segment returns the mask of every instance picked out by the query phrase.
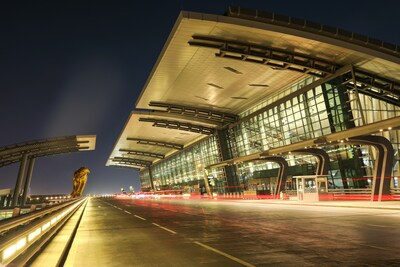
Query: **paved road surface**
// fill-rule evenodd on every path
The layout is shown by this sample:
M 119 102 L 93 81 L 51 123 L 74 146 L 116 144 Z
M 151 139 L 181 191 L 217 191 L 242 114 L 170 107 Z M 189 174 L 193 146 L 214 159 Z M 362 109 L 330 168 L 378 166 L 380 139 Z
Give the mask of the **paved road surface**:
M 65 266 L 141 266 L 145 267 L 160 266 L 328 266 L 400 266 L 400 210 L 306 206 L 273 204 L 255 201 L 179 200 L 163 200 L 97 199 L 93 198 L 89 201 Z

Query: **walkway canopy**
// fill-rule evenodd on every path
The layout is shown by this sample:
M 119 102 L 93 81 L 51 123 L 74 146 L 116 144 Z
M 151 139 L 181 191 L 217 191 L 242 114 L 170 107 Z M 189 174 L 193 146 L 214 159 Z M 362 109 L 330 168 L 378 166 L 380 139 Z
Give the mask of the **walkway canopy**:
M 13 198 L 11 203 L 11 207 L 14 207 L 18 205 L 21 188 L 24 178 L 26 175 L 22 193 L 21 206 L 25 205 L 32 175 L 34 164 L 36 158 L 58 154 L 93 150 L 95 149 L 96 137 L 95 135 L 79 135 L 75 136 L 71 136 L 37 140 L 6 146 L 0 148 L 0 167 L 1 167 L 15 163 L 20 162 L 20 166 L 18 176 L 15 187 L 13 191 Z M 25 175 L 25 169 L 28 164 L 28 169 Z
M 311 77 L 315 82 L 302 87 L 308 90 L 334 78 L 340 76 L 344 82 L 345 87 L 351 91 L 356 84 L 358 92 L 375 97 L 398 106 L 400 97 L 400 86 L 398 82 L 400 47 L 350 32 L 320 24 L 267 12 L 230 7 L 226 14 L 222 16 L 182 11 L 135 105 L 136 110 L 132 111 L 106 163 L 107 166 L 119 166 L 143 169 L 161 161 L 203 139 L 216 134 L 219 130 L 229 128 L 247 119 L 246 114 L 255 115 L 254 109 L 261 100 L 278 94 L 300 81 Z M 137 161 L 127 161 L 122 158 L 130 158 Z M 263 113 L 265 107 L 257 110 Z
M 75 136 L 71 136 L 54 138 L 37 140 L 21 143 L 0 147 L 0 167 L 8 165 L 22 161 L 25 154 L 30 158 L 34 158 L 47 156 L 56 154 L 76 152 L 90 150 L 95 150 L 96 136 L 94 135 L 77 135 Z

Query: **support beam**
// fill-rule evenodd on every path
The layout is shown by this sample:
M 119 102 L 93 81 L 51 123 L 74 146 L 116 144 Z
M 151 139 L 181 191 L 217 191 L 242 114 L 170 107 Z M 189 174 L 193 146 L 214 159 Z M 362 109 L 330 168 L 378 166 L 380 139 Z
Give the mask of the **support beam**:
M 150 161 L 136 159 L 132 158 L 122 157 L 115 157 L 111 160 L 114 162 L 116 162 L 126 164 L 135 165 L 141 167 L 147 167 L 153 163 Z
M 24 188 L 22 197 L 22 201 L 21 206 L 25 206 L 31 181 L 33 171 L 35 160 L 35 159 L 33 156 L 29 161 L 28 168 L 25 180 Z
M 134 155 L 144 156 L 149 157 L 161 159 L 164 159 L 164 155 L 160 154 L 147 152 L 143 151 L 139 151 L 127 149 L 125 149 L 122 148 L 118 150 L 122 152 L 127 152 L 127 154 Z
M 309 148 L 305 149 L 300 149 L 292 151 L 291 154 L 300 154 L 304 155 L 305 154 L 312 155 L 316 157 L 318 162 L 316 170 L 316 175 L 328 175 L 328 173 L 330 169 L 330 161 L 329 156 L 326 152 L 325 150 L 316 148 Z
M 128 137 L 127 140 L 130 141 L 137 141 L 137 144 L 149 145 L 153 146 L 164 147 L 170 148 L 178 150 L 182 150 L 183 149 L 183 145 L 178 144 L 174 143 L 171 143 L 154 140 L 144 139 L 136 138 L 132 138 Z
M 308 74 L 319 77 L 324 77 L 335 72 L 339 67 L 337 64 L 304 54 L 296 53 L 281 49 L 251 43 L 241 42 L 233 40 L 229 40 L 212 36 L 193 35 L 191 40 L 188 43 L 193 46 L 197 46 L 202 47 L 218 49 L 218 51 L 215 55 L 222 58 L 227 58 L 250 62 L 265 65 L 277 70 L 290 70 Z
M 139 118 L 139 121 L 144 122 L 152 122 L 154 127 L 158 127 L 172 129 L 197 133 L 206 135 L 210 135 L 214 134 L 215 130 L 214 128 L 206 127 L 205 126 L 188 123 L 181 122 L 177 121 L 161 120 L 153 118 Z
M 348 73 L 343 76 L 345 81 L 345 85 L 347 89 L 352 90 L 356 89 L 358 93 L 368 95 L 394 105 L 400 106 L 400 82 L 388 79 L 372 73 L 356 68 L 355 67 L 353 73 Z M 355 79 L 355 83 L 353 82 Z
M 142 167 L 128 164 L 121 163 L 118 165 L 113 165 L 113 167 L 120 168 L 127 168 L 135 170 L 140 171 Z
M 48 139 L 36 140 L 28 142 L 16 144 L 0 147 L 0 167 L 19 162 L 21 161 L 24 154 L 28 154 L 32 157 L 36 158 L 56 154 L 76 152 L 95 149 L 96 136 L 90 136 L 83 135 L 81 136 L 71 136 L 54 138 Z
M 153 179 L 152 175 L 151 166 L 148 167 L 149 176 L 150 184 L 153 191 L 157 191 L 156 190 L 154 186 Z
M 238 117 L 237 115 L 227 113 L 219 112 L 212 110 L 208 109 L 204 109 L 188 106 L 169 103 L 151 101 L 148 106 L 155 107 L 166 108 L 165 112 L 172 114 L 177 114 L 194 119 L 198 118 L 209 122 L 210 123 L 221 123 L 222 125 L 226 125 L 237 121 Z
M 189 114 L 180 113 L 174 112 L 170 112 L 163 110 L 134 110 L 133 113 L 142 116 L 144 116 L 153 118 L 157 118 L 159 120 L 169 120 L 188 121 L 191 123 L 196 123 L 209 126 L 210 127 L 221 128 L 227 125 L 227 123 L 223 123 L 219 121 L 211 120 L 207 118 L 199 116 L 192 116 Z
M 11 207 L 13 208 L 17 206 L 18 206 L 18 201 L 21 189 L 22 181 L 24 177 L 25 173 L 26 166 L 28 157 L 28 154 L 24 154 L 21 161 L 18 175 L 16 183 L 13 194 L 13 198 L 11 203 Z
M 374 171 L 373 182 L 371 194 L 371 201 L 382 201 L 382 197 L 390 195 L 390 176 L 391 176 L 393 167 L 394 151 L 392 143 L 384 137 L 380 136 L 358 136 L 350 138 L 349 139 L 348 143 L 352 143 L 363 144 L 371 145 L 377 149 L 377 158 L 375 162 Z
M 289 167 L 287 161 L 282 157 L 273 156 L 265 155 L 260 154 L 260 159 L 256 160 L 259 161 L 274 162 L 278 164 L 280 166 L 279 168 L 276 188 L 274 193 L 273 191 L 274 197 L 274 198 L 278 198 L 280 193 L 283 189 L 286 183 L 288 171 Z

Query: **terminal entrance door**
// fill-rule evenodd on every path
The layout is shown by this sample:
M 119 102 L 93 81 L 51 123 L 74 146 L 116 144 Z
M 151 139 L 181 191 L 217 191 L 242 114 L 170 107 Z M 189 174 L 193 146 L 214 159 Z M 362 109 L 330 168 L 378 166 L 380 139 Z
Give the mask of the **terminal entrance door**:
M 297 197 L 299 201 L 319 201 L 322 195 L 326 194 L 328 190 L 327 183 L 327 175 L 311 175 L 307 176 L 295 176 L 296 182 L 297 193 Z

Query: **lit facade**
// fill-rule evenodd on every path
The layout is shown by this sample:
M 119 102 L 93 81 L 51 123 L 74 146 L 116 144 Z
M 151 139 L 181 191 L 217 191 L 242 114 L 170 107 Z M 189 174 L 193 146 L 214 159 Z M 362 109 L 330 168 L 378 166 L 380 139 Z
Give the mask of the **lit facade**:
M 210 186 L 209 193 L 224 194 L 232 192 L 242 193 L 247 190 L 264 190 L 273 193 L 276 187 L 279 165 L 275 162 L 252 157 L 258 153 L 264 153 L 314 140 L 313 146 L 324 150 L 329 156 L 329 166 L 328 179 L 330 188 L 369 188 L 373 182 L 374 163 L 378 156 L 376 150 L 366 143 L 349 142 L 347 138 L 331 143 L 317 141 L 338 133 L 392 119 L 396 124 L 380 131 L 364 131 L 362 135 L 383 136 L 391 142 L 394 150 L 393 163 L 390 163 L 390 189 L 398 190 L 399 161 L 400 89 L 396 74 L 400 73 L 399 47 L 381 43 L 378 50 L 375 39 L 369 39 L 364 45 L 344 40 L 349 32 L 320 25 L 323 33 L 314 33 L 311 24 L 305 33 L 297 28 L 302 21 L 289 20 L 290 27 L 268 19 L 252 19 L 253 10 L 240 16 L 238 10 L 232 9 L 229 16 L 220 16 L 186 13 L 181 15 L 148 81 L 136 106 L 162 112 L 149 113 L 153 120 L 146 119 L 133 112 L 114 149 L 107 164 L 120 166 L 127 163 L 115 161 L 117 157 L 131 157 L 120 152 L 123 147 L 144 150 L 143 142 L 134 144 L 126 141 L 132 136 L 145 140 L 176 142 L 183 149 L 162 147 L 164 157 L 158 159 L 142 157 L 136 166 L 133 158 L 129 165 L 140 169 L 140 178 L 143 191 L 181 190 L 185 192 L 202 192 L 202 188 Z M 293 190 L 292 176 L 316 174 L 317 158 L 311 154 L 291 153 L 290 149 L 277 155 L 285 159 L 289 167 L 283 190 Z M 235 121 L 220 123 L 215 117 L 221 118 L 227 114 L 237 116 Z M 149 121 L 154 122 L 148 130 L 128 130 L 140 126 Z M 325 36 L 336 29 L 336 37 Z M 316 58 L 308 58 L 306 53 L 315 54 Z M 264 40 L 273 40 L 267 47 Z

